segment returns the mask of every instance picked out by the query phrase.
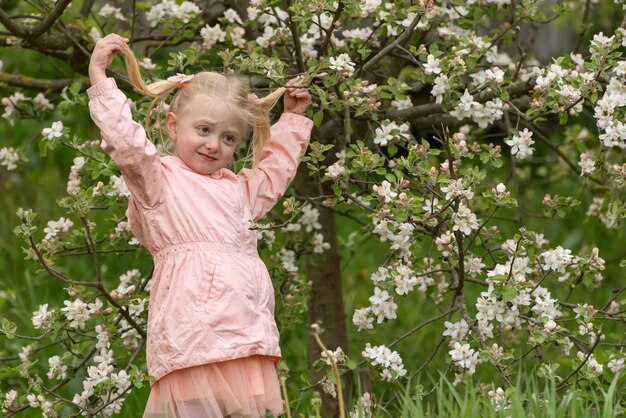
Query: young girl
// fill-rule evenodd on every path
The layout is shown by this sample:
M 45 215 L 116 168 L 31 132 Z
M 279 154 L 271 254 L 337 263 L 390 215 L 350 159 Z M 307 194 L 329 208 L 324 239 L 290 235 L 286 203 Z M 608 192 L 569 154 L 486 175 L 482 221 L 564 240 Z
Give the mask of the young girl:
M 178 75 L 146 86 L 141 79 L 136 60 L 126 45 L 128 40 L 115 34 L 110 34 L 96 43 L 89 66 L 91 86 L 88 90 L 91 116 L 101 132 L 102 147 L 117 164 L 131 193 L 127 215 L 133 234 L 152 254 L 155 265 L 148 320 L 147 363 L 149 372 L 155 379 L 143 417 L 260 417 L 269 411 L 279 415 L 283 410 L 275 364 L 280 356 L 278 331 L 274 319 L 274 293 L 267 270 L 257 253 L 255 232 L 249 229 L 249 221 L 263 216 L 273 207 L 295 175 L 300 159 L 307 147 L 313 122 L 302 116 L 311 102 L 310 94 L 302 88 L 288 88 L 284 95 L 284 112 L 277 123 L 269 130 L 269 110 L 282 93 L 283 89 L 263 99 L 248 95 L 240 79 L 204 71 L 193 76 Z M 155 103 L 174 93 L 165 121 L 167 132 L 174 145 L 174 155 L 161 157 L 141 126 L 133 121 L 128 100 L 105 73 L 115 54 L 126 53 L 130 80 L 139 92 L 155 98 Z M 227 168 L 236 149 L 246 138 L 250 126 L 254 145 L 254 167 L 235 174 Z

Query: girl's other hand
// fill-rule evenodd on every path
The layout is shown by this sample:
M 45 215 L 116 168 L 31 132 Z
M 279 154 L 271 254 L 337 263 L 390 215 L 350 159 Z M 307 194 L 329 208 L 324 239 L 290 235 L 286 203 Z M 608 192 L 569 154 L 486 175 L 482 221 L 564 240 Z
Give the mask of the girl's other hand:
M 287 88 L 284 94 L 284 113 L 293 113 L 303 115 L 311 103 L 311 96 L 307 89 L 301 87 L 299 88 L 289 87 L 300 83 L 297 79 L 292 79 L 287 82 Z
M 116 53 L 123 53 L 126 48 L 129 41 L 128 39 L 112 33 L 99 40 L 96 44 L 91 56 L 89 64 L 89 76 L 91 84 L 94 85 L 106 78 L 105 70 L 109 67 Z

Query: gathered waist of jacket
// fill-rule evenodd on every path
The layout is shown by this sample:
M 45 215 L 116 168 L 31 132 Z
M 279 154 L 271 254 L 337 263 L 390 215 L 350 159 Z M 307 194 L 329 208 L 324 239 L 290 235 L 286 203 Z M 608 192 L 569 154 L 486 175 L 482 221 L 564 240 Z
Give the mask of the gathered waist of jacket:
M 258 253 L 256 248 L 243 245 L 230 243 L 209 241 L 201 241 L 197 242 L 188 242 L 176 244 L 169 244 L 153 253 L 154 259 L 167 257 L 173 254 L 191 252 L 212 252 L 225 253 L 254 256 L 258 257 Z

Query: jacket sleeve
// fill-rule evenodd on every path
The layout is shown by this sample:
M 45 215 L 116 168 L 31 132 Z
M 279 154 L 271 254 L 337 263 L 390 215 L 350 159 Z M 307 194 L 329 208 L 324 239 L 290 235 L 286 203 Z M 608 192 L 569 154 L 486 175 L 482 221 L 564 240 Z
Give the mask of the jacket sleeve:
M 162 193 L 162 183 L 160 157 L 156 148 L 148 139 L 145 131 L 142 126 L 132 120 L 129 100 L 117 87 L 114 79 L 108 78 L 90 87 L 87 91 L 90 99 L 89 106 L 91 117 L 100 130 L 102 140 L 101 147 L 114 161 L 122 174 L 127 186 L 136 202 L 146 209 L 152 208 L 159 203 Z
M 259 166 L 255 169 L 244 169 L 239 172 L 238 176 L 243 185 L 245 195 L 249 205 L 253 219 L 260 218 L 270 211 L 284 193 L 296 174 L 299 163 L 307 148 L 310 138 L 313 122 L 306 117 L 291 113 L 283 113 L 277 123 L 271 127 L 271 138 L 265 145 L 262 151 Z

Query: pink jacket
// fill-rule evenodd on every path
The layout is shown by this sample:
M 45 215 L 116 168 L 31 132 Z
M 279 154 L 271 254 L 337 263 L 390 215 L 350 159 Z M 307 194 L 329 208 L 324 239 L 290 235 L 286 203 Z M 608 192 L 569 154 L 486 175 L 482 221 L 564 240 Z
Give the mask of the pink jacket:
M 257 172 L 245 169 L 236 174 L 226 168 L 208 176 L 196 173 L 176 156 L 161 157 L 141 126 L 133 121 L 128 100 L 110 77 L 88 89 L 90 115 L 101 131 L 103 150 L 109 154 L 118 166 L 131 193 L 127 215 L 133 234 L 153 255 L 155 266 L 149 304 L 147 354 L 148 372 L 157 379 L 176 369 L 258 354 L 280 358 L 279 336 L 274 317 L 274 292 L 268 272 L 257 251 L 255 231 L 249 229 L 249 221 L 264 216 L 283 194 L 296 173 L 297 166 L 308 145 L 312 123 L 308 118 L 286 112 L 272 128 L 272 137 L 263 151 Z

